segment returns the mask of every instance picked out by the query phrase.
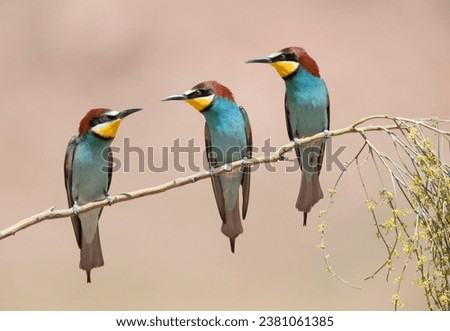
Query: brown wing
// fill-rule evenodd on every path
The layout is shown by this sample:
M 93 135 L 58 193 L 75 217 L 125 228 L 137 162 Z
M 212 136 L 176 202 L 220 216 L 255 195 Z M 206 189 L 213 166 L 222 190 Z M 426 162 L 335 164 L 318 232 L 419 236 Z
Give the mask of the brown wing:
M 66 152 L 64 163 L 64 174 L 67 197 L 69 207 L 72 207 L 74 204 L 74 200 L 72 196 L 72 190 L 71 192 L 72 184 L 72 170 L 74 154 L 78 143 L 78 137 L 73 136 L 69 141 Z M 78 216 L 74 215 L 75 216 L 71 216 L 73 228 L 79 248 L 81 248 L 81 222 Z
M 111 184 L 112 177 L 113 163 L 113 158 L 112 151 L 110 146 L 108 146 L 108 181 L 107 190 L 108 192 Z
M 225 205 L 222 188 L 220 182 L 219 176 L 212 176 L 211 179 L 217 206 L 223 223 L 226 223 L 225 210 Z M 210 168 L 214 168 L 218 167 L 217 162 L 218 161 L 213 158 L 212 151 L 211 139 L 208 125 L 205 122 L 205 139 L 206 153 L 208 164 Z
M 244 166 L 243 171 L 243 176 L 241 182 L 242 187 L 243 191 L 243 200 L 242 211 L 243 219 L 245 219 L 247 213 L 249 200 L 250 188 L 251 166 Z M 245 132 L 247 140 L 246 156 L 248 159 L 252 158 L 252 132 L 248 115 L 244 108 L 240 105 L 240 109 L 244 119 L 245 123 Z
M 108 182 L 105 194 L 108 195 L 108 192 L 111 184 L 113 168 L 113 158 L 112 151 L 110 146 L 107 147 L 108 166 Z M 102 214 L 103 208 L 100 208 L 99 215 L 98 217 L 100 218 Z
M 320 154 L 318 158 L 318 164 L 317 169 L 319 176 L 321 170 L 323 161 L 325 148 L 326 140 L 324 140 L 320 148 Z M 328 121 L 327 130 L 331 129 L 330 128 L 330 103 L 329 96 L 327 93 L 327 123 Z
M 284 101 L 285 109 L 285 114 L 286 126 L 288 134 L 289 139 L 293 142 L 294 138 L 301 138 L 296 135 L 295 136 L 291 127 L 290 118 L 290 112 L 288 106 L 287 100 L 287 96 L 285 93 L 285 103 Z M 302 167 L 300 155 L 300 150 L 299 146 L 295 146 L 294 149 L 297 156 L 297 159 L 300 166 L 301 169 Z

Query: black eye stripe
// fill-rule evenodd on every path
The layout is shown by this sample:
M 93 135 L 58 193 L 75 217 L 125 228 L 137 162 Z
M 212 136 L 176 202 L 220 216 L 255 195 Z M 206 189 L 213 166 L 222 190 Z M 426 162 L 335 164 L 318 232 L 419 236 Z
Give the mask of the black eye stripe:
M 298 62 L 298 60 L 297 56 L 293 53 L 282 53 L 278 55 L 273 59 L 275 61 L 273 62 L 282 61 L 289 61 Z
M 196 98 L 209 96 L 213 94 L 213 92 L 209 89 L 196 89 L 187 96 L 190 98 Z
M 96 117 L 90 120 L 90 124 L 89 122 L 90 127 L 93 127 L 99 124 L 108 122 L 114 119 L 116 117 L 112 115 L 102 115 L 98 117 Z

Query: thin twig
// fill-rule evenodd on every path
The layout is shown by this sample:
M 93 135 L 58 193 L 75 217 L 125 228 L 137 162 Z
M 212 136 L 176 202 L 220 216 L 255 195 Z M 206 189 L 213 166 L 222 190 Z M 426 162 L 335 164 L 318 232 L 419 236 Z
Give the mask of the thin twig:
M 112 196 L 112 200 L 105 199 L 88 203 L 84 205 L 79 206 L 78 211 L 79 214 L 95 209 L 122 202 L 160 193 L 182 186 L 195 183 L 196 182 L 242 166 L 244 163 L 249 166 L 265 163 L 271 163 L 280 161 L 283 155 L 293 149 L 295 145 L 293 141 L 280 147 L 274 154 L 266 157 L 252 158 L 245 161 L 237 161 L 215 169 L 214 171 L 207 171 L 196 173 L 192 175 L 176 179 L 158 186 L 141 189 L 127 193 L 123 193 Z M 75 214 L 72 208 L 56 210 L 52 207 L 42 212 L 24 219 L 0 231 L 0 240 L 13 235 L 22 230 L 46 220 L 64 218 L 71 216 Z M 381 131 L 406 128 L 405 121 L 415 122 L 414 120 L 402 119 L 402 121 L 394 124 L 386 125 L 372 125 L 361 127 L 357 126 L 374 119 L 386 119 L 393 120 L 397 118 L 386 115 L 376 115 L 363 118 L 348 127 L 330 131 L 326 136 L 337 136 L 352 133 L 362 133 L 372 131 Z M 319 133 L 313 136 L 300 139 L 300 144 L 305 144 L 317 140 L 325 138 L 325 133 Z

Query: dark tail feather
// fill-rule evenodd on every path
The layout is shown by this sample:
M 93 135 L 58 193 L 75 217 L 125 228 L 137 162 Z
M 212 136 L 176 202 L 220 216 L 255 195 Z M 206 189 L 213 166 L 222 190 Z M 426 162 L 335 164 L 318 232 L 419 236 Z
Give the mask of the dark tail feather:
M 225 218 L 226 222 L 222 224 L 221 230 L 223 234 L 227 236 L 230 240 L 230 247 L 233 254 L 235 250 L 235 240 L 243 231 L 239 210 L 239 201 L 236 201 L 235 207 L 230 211 L 225 211 Z
M 307 224 L 307 213 L 311 211 L 312 206 L 316 204 L 319 200 L 323 198 L 323 193 L 321 187 L 320 188 L 319 176 L 317 172 L 313 174 L 310 181 L 306 181 L 306 173 L 304 170 L 302 173 L 302 178 L 298 198 L 296 203 L 296 207 L 299 211 L 303 211 L 303 225 L 306 226 Z
M 233 254 L 235 251 L 235 238 L 229 238 L 231 251 Z
M 104 265 L 101 246 L 100 242 L 98 226 L 97 231 L 94 238 L 92 242 L 88 244 L 85 240 L 82 234 L 82 242 L 80 256 L 80 268 L 86 271 L 87 278 L 87 282 L 90 283 L 91 279 L 90 273 L 92 268 L 100 267 Z

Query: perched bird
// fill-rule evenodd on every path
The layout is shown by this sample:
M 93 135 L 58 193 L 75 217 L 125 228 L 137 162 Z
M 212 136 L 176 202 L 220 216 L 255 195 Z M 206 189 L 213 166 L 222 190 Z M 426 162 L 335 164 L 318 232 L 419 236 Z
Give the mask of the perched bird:
M 174 100 L 185 100 L 205 117 L 205 140 L 207 159 L 211 169 L 236 161 L 252 157 L 252 134 L 248 116 L 244 108 L 237 105 L 231 92 L 228 88 L 215 81 L 204 81 L 184 93 L 166 97 L 163 101 Z M 220 231 L 230 239 L 231 250 L 234 254 L 236 237 L 243 232 L 239 209 L 239 188 L 242 184 L 243 199 L 242 210 L 242 218 L 246 217 L 249 199 L 250 185 L 250 166 L 244 166 L 211 178 L 212 185 L 218 209 L 223 223 Z
M 283 79 L 286 87 L 285 100 L 285 112 L 287 129 L 290 140 L 295 140 L 300 138 L 311 136 L 320 132 L 328 132 L 330 123 L 330 102 L 327 88 L 319 73 L 319 69 L 316 63 L 306 52 L 302 47 L 289 47 L 266 57 L 260 57 L 247 60 L 246 63 L 266 63 L 272 65 Z M 303 225 L 307 225 L 307 214 L 318 201 L 324 197 L 320 186 L 319 177 L 323 159 L 325 146 L 325 141 L 316 141 L 309 144 L 297 146 L 295 148 L 299 164 L 302 169 L 302 177 L 300 189 L 296 204 L 296 208 L 304 213 Z
M 78 207 L 89 202 L 106 198 L 111 199 L 108 193 L 112 175 L 112 157 L 110 146 L 117 132 L 119 126 L 123 118 L 141 109 L 130 109 L 119 112 L 106 109 L 92 109 L 82 119 L 79 126 L 79 135 L 71 138 L 67 147 L 64 164 L 65 184 L 69 207 L 73 207 L 74 211 L 77 215 L 71 216 L 77 243 L 80 249 L 80 268 L 86 271 L 87 283 L 91 282 L 91 269 L 104 265 L 99 235 L 98 224 L 102 209 L 95 209 L 82 214 L 78 214 Z

